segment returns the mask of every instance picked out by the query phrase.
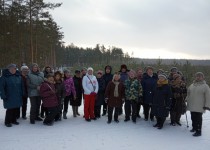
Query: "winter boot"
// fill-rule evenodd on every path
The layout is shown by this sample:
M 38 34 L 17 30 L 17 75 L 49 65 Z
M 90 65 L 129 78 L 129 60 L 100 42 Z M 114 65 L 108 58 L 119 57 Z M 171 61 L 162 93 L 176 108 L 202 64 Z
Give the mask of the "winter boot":
M 67 119 L 67 112 L 63 112 L 63 119 Z
M 193 135 L 195 137 L 201 136 L 201 130 L 197 130 Z
M 74 106 L 76 107 L 76 115 L 80 116 L 79 112 L 78 111 L 78 106 Z
M 76 117 L 76 107 L 74 106 L 72 106 L 73 116 Z

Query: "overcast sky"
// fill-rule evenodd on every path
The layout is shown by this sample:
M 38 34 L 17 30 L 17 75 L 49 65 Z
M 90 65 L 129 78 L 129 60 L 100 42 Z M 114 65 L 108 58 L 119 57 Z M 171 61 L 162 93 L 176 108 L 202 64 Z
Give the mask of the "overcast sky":
M 52 15 L 56 22 L 61 26 L 64 33 L 64 40 L 66 44 L 74 43 L 76 46 L 87 47 L 94 47 L 97 43 L 106 45 L 104 47 L 113 46 L 122 48 L 125 52 L 134 53 L 133 57 L 148 58 L 169 58 L 206 59 L 210 59 L 210 0 L 45 0 L 52 2 L 61 2 L 64 4 L 59 8 L 53 10 Z

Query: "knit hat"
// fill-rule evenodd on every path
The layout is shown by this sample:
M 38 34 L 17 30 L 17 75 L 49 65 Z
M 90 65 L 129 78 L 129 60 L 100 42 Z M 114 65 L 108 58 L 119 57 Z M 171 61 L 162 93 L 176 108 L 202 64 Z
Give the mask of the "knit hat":
M 204 79 L 204 74 L 202 72 L 198 72 L 194 75 L 197 77 L 198 76 L 202 76 Z
M 71 73 L 70 70 L 66 69 L 62 72 L 64 72 L 64 74 L 69 73 Z
M 80 70 L 75 70 L 75 74 L 81 73 L 80 72 Z
M 7 69 L 13 68 L 17 68 L 16 64 L 9 64 L 7 67 Z
M 20 69 L 21 71 L 30 69 L 27 67 L 29 66 L 22 66 Z
M 93 72 L 93 68 L 92 67 L 88 67 L 87 71 L 92 70 Z
M 170 71 L 173 72 L 177 72 L 178 71 L 177 67 L 172 67 Z
M 163 73 L 161 74 L 160 75 L 159 73 L 158 78 L 160 77 L 164 77 L 163 78 L 167 79 L 167 75 Z

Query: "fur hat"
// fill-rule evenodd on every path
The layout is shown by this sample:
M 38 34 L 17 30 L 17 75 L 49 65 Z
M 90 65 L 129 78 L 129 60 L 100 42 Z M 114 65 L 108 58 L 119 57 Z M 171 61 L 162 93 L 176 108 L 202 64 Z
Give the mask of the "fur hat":
M 195 75 L 195 77 L 200 76 L 202 76 L 204 79 L 204 74 L 201 72 L 197 72 Z

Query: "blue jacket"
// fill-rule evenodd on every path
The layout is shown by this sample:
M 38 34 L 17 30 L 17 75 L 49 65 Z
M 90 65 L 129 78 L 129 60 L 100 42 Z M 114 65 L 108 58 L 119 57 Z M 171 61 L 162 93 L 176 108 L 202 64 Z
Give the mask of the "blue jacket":
M 15 74 L 11 74 L 8 69 L 7 69 L 3 71 L 3 74 L 0 81 L 0 91 L 1 97 L 3 100 L 4 108 L 7 109 L 17 108 L 22 106 L 22 96 L 24 96 L 24 92 L 23 88 L 24 88 L 23 82 L 19 71 L 15 71 L 17 72 Z
M 145 74 L 141 82 L 143 90 L 143 100 L 144 104 L 147 104 L 152 105 L 152 104 L 154 93 L 156 87 L 157 81 L 157 76 L 155 73 L 151 78 L 149 75 Z

